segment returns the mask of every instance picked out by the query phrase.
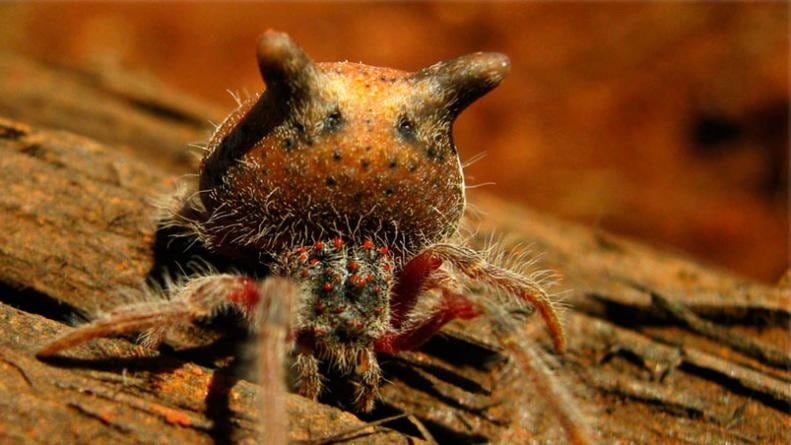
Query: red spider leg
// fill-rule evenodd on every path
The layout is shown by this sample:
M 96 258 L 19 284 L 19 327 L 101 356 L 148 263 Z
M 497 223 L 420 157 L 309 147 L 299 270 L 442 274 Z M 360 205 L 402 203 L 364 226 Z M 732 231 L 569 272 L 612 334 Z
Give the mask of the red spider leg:
M 403 304 L 399 309 L 399 327 L 408 314 L 404 308 L 413 309 L 419 294 L 427 289 L 441 289 L 443 293 L 438 310 L 414 328 L 401 332 L 386 334 L 376 341 L 377 352 L 393 353 L 418 347 L 450 321 L 456 318 L 467 319 L 475 318 L 485 312 L 491 321 L 494 334 L 501 345 L 511 353 L 518 368 L 528 377 L 561 424 L 570 443 L 577 445 L 586 445 L 594 443 L 592 433 L 562 386 L 552 374 L 534 348 L 520 336 L 521 330 L 510 315 L 497 302 L 485 297 L 476 295 L 464 296 L 454 291 L 454 282 L 438 268 L 443 262 L 437 258 L 443 258 L 471 279 L 514 293 L 514 289 L 520 290 L 518 295 L 536 306 L 539 310 L 553 335 L 556 350 L 561 351 L 565 348 L 565 339 L 555 312 L 548 297 L 538 285 L 512 272 L 489 265 L 476 251 L 452 246 L 438 246 L 438 255 L 433 257 L 431 251 L 422 252 L 416 265 L 407 264 L 398 280 L 408 285 L 395 286 L 403 293 L 395 292 L 393 298 Z M 407 294 L 404 289 L 412 291 Z M 490 274 L 487 278 L 482 274 Z
M 377 352 L 394 353 L 403 350 L 413 349 L 419 346 L 454 318 L 453 310 L 449 307 L 445 310 L 441 309 L 415 328 L 403 332 L 399 332 L 404 322 L 416 305 L 418 297 L 425 289 L 429 277 L 436 272 L 442 263 L 441 259 L 432 256 L 427 251 L 416 256 L 404 266 L 392 291 L 390 302 L 390 323 L 392 330 L 376 340 L 375 348 Z
M 502 291 L 511 296 L 531 303 L 540 313 L 552 338 L 555 350 L 559 353 L 564 352 L 566 347 L 566 338 L 557 313 L 550 298 L 539 284 L 515 272 L 492 265 L 479 253 L 469 248 L 445 244 L 437 244 L 426 249 L 421 255 L 428 254 L 441 259 L 445 263 L 451 265 L 456 270 L 474 282 L 483 284 Z
M 392 291 L 392 296 L 390 300 L 390 322 L 391 326 L 394 330 L 398 330 L 414 307 L 428 277 L 441 266 L 442 262 L 439 258 L 434 257 L 427 251 L 416 256 L 406 264 L 398 277 L 397 281 Z
M 444 325 L 457 318 L 467 320 L 475 318 L 481 314 L 475 305 L 462 295 L 443 289 L 443 297 L 438 306 L 437 311 L 414 327 L 407 330 L 395 333 L 389 333 L 378 339 L 375 345 L 376 351 L 393 354 L 405 350 L 410 350 L 418 348 L 441 329 Z

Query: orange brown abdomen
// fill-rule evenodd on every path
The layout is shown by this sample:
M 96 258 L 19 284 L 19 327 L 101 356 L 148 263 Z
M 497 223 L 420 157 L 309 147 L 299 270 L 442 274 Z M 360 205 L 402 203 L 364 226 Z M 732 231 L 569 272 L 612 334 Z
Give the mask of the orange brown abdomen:
M 244 247 L 269 253 L 337 236 L 358 243 L 370 238 L 391 246 L 395 254 L 413 252 L 446 238 L 455 231 L 465 206 L 463 174 L 451 135 L 452 121 L 465 106 L 500 82 L 507 68 L 507 59 L 500 55 L 477 54 L 434 65 L 415 74 L 351 63 L 314 64 L 297 46 L 280 34 L 266 33 L 259 43 L 259 64 L 268 89 L 259 96 L 251 98 L 231 114 L 212 137 L 200 176 L 201 198 L 211 217 L 203 224 L 218 250 L 228 251 Z

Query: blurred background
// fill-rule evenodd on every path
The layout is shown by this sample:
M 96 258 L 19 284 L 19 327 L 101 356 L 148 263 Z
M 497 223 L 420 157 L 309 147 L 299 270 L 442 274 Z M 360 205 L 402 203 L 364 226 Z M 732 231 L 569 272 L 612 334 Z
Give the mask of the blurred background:
M 487 157 L 467 168 L 469 184 L 487 184 L 484 190 L 562 217 L 642 239 L 657 246 L 683 251 L 706 261 L 767 282 L 776 282 L 789 265 L 788 171 L 789 167 L 789 6 L 784 3 L 548 3 L 526 2 L 490 3 L 271 3 L 263 4 L 179 3 L 84 3 L 0 4 L 0 49 L 69 64 L 112 57 L 134 71 L 151 73 L 175 88 L 230 109 L 235 105 L 226 89 L 256 91 L 262 87 L 254 57 L 255 38 L 268 27 L 288 32 L 317 61 L 346 60 L 413 71 L 442 59 L 476 51 L 500 51 L 512 57 L 512 72 L 502 86 L 471 107 L 456 123 L 455 137 L 464 161 L 485 151 Z

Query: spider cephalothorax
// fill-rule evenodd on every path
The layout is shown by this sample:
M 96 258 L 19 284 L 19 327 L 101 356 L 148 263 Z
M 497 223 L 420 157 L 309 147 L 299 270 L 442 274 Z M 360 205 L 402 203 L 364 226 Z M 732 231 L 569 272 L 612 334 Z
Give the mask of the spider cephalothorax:
M 173 288 L 167 301 L 123 306 L 47 345 L 39 355 L 48 355 L 95 337 L 145 331 L 149 346 L 157 344 L 172 325 L 211 315 L 227 305 L 239 309 L 258 330 L 260 381 L 267 395 L 262 418 L 265 443 L 285 443 L 286 437 L 282 400 L 285 354 L 293 354 L 298 392 L 314 399 L 322 392 L 321 360 L 349 375 L 356 388 L 355 407 L 363 412 L 373 408 L 381 378 L 376 353 L 392 354 L 418 347 L 451 320 L 486 316 L 492 321 L 493 332 L 523 371 L 536 372 L 529 346 L 518 336 L 518 327 L 505 307 L 533 305 L 542 317 L 558 351 L 565 348 L 565 338 L 551 299 L 537 281 L 491 263 L 481 253 L 451 242 L 465 206 L 464 180 L 451 133 L 453 121 L 465 107 L 500 83 L 510 66 L 507 57 L 497 53 L 477 53 L 438 63 L 415 73 L 348 63 L 315 64 L 284 34 L 269 31 L 258 42 L 258 64 L 268 89 L 240 103 L 211 137 L 197 182 L 176 194 L 163 219 L 163 225 L 175 227 L 228 260 L 253 264 L 270 275 L 262 279 L 236 274 L 205 273 Z M 535 388 L 550 401 L 572 441 L 585 444 L 589 435 L 571 407 L 546 379 Z M 492 291 L 489 298 L 469 291 L 478 286 Z

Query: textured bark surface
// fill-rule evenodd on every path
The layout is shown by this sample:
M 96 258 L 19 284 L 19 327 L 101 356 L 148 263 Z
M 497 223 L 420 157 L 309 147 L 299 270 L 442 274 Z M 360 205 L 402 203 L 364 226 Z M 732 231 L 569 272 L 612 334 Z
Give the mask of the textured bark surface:
M 210 134 L 209 119 L 219 122 L 225 116 L 221 110 L 164 88 L 154 79 L 132 74 L 111 62 L 102 65 L 86 66 L 56 66 L 8 54 L 0 54 L 0 115 L 44 127 L 62 129 L 88 136 L 171 171 L 187 172 L 196 164 L 194 155 L 186 148 L 187 144 L 204 142 Z
M 0 350 L 0 435 L 4 443 L 51 442 L 54 436 L 69 444 L 112 440 L 124 443 L 251 442 L 257 394 L 256 386 L 237 376 L 232 355 L 218 347 L 186 344 L 183 335 L 172 339 L 157 356 L 141 356 L 133 344 L 123 339 L 101 340 L 68 352 L 64 358 L 44 363 L 34 358 L 35 349 L 68 328 L 68 322 L 135 297 L 155 267 L 156 237 L 151 199 L 172 189 L 175 176 L 192 168 L 186 143 L 202 139 L 207 132 L 200 117 L 215 111 L 122 72 L 65 70 L 0 55 L 0 111 L 8 118 L 0 122 L 0 324 L 4 333 Z M 566 315 L 570 351 L 552 366 L 606 442 L 719 443 L 785 443 L 790 439 L 788 410 L 791 399 L 787 331 L 791 298 L 788 288 L 763 286 L 609 234 L 565 223 L 481 193 L 472 197 L 478 216 L 469 218 L 468 227 L 477 229 L 469 241 L 480 248 L 491 232 L 497 233 L 506 249 L 525 244 L 542 257 L 535 267 L 554 269 L 564 277 L 558 290 L 571 308 Z M 362 420 L 342 410 L 343 400 L 330 394 L 319 404 L 294 395 L 288 399 L 292 439 L 337 443 L 352 437 L 353 443 L 409 443 L 405 434 L 445 443 L 546 441 L 562 437 L 558 427 L 489 335 L 485 319 L 453 324 L 419 351 L 382 358 L 387 380 L 380 407 Z M 541 350 L 550 350 L 549 340 L 535 316 L 527 321 L 524 332 Z M 360 429 L 368 422 L 403 414 L 411 414 L 379 427 Z M 105 79 L 126 79 L 121 90 Z

